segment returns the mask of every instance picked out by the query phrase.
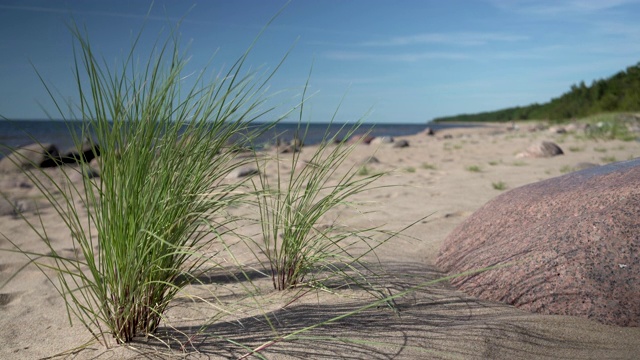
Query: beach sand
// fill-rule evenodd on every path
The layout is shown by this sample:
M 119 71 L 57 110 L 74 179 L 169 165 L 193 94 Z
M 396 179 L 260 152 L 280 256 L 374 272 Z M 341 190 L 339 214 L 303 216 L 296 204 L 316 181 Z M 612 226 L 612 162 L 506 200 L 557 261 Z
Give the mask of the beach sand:
M 489 200 L 510 189 L 573 171 L 581 163 L 601 164 L 640 157 L 640 142 L 589 140 L 570 134 L 555 134 L 545 130 L 530 132 L 531 124 L 520 124 L 517 131 L 495 124 L 482 127 L 444 130 L 433 136 L 421 134 L 399 138 L 409 141 L 409 147 L 395 148 L 390 144 L 358 145 L 343 167 L 359 166 L 372 155 L 379 161 L 365 165 L 370 172 L 389 171 L 375 183 L 379 187 L 357 196 L 361 213 L 338 208 L 333 216 L 346 225 L 361 228 L 375 225 L 396 232 L 415 222 L 398 237 L 390 239 L 377 250 L 378 262 L 371 265 L 378 275 L 370 279 L 386 295 L 414 289 L 395 300 L 395 311 L 382 304 L 362 311 L 352 316 L 298 334 L 296 338 L 268 345 L 262 354 L 269 359 L 599 359 L 637 359 L 640 355 L 640 328 L 626 328 L 604 325 L 583 318 L 532 314 L 505 304 L 479 300 L 454 289 L 446 281 L 428 283 L 446 276 L 434 264 L 441 244 L 453 229 Z M 372 303 L 376 299 L 356 286 L 346 287 L 338 280 L 331 280 L 325 290 L 273 292 L 270 279 L 260 274 L 264 269 L 245 247 L 238 244 L 231 247 L 236 260 L 222 252 L 216 260 L 222 265 L 203 279 L 203 283 L 188 286 L 167 312 L 167 323 L 160 326 L 158 339 L 139 339 L 130 346 L 115 346 L 108 349 L 94 342 L 80 351 L 72 351 L 58 358 L 93 359 L 236 358 L 273 339 L 353 311 Z M 29 265 L 16 275 L 0 292 L 0 359 L 34 359 L 51 357 L 92 341 L 88 331 L 77 321 L 70 327 L 64 303 L 46 276 L 54 274 Z M 70 256 L 74 251 L 69 232 L 56 214 L 21 175 L 0 174 L 0 186 L 14 198 L 25 199 L 25 218 L 38 223 L 41 218 L 48 235 L 63 255 Z M 46 251 L 40 240 L 21 218 L 10 215 L 0 216 L 0 232 L 24 250 L 38 252 Z M 520 158 L 515 156 L 533 144 L 544 140 L 556 142 L 564 151 L 564 155 L 547 158 Z M 26 263 L 24 255 L 2 250 L 0 254 L 0 283 L 4 282 Z M 244 266 L 253 283 L 243 279 L 235 266 L 236 261 Z M 256 236 L 259 226 L 244 226 L 241 231 L 248 236 Z M 301 154 L 303 160 L 312 154 L 313 147 L 304 147 Z M 0 248 L 11 249 L 8 240 L 0 236 Z M 285 172 L 290 153 L 281 156 Z M 195 296 L 216 303 L 216 307 L 199 300 Z M 236 274 L 242 278 L 236 282 L 230 274 Z M 79 211 L 86 217 L 86 208 Z

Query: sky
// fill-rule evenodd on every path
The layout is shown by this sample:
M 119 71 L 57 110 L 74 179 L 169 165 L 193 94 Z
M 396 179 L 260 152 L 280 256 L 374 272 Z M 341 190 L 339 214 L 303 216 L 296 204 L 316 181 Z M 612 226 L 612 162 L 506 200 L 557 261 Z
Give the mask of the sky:
M 0 0 L 0 116 L 11 119 L 33 119 L 60 118 L 42 81 L 49 85 L 57 99 L 76 102 L 78 93 L 73 74 L 73 39 L 68 28 L 71 19 L 87 29 L 92 46 L 108 64 L 115 64 L 126 55 L 136 35 L 142 30 L 138 56 L 144 58 L 154 43 L 179 22 L 180 42 L 191 57 L 185 72 L 192 74 L 206 69 L 212 74 L 224 72 L 241 56 L 269 21 L 283 9 L 263 32 L 245 64 L 247 71 L 265 72 L 275 69 L 286 55 L 286 60 L 269 83 L 273 101 L 284 106 L 295 103 L 308 80 L 308 93 L 313 95 L 305 104 L 305 121 L 328 122 L 337 111 L 336 121 L 349 122 L 361 119 L 373 123 L 425 123 L 436 117 L 479 112 L 546 102 L 569 90 L 571 85 L 609 77 L 640 61 L 640 0 L 291 0 L 109 0 Z

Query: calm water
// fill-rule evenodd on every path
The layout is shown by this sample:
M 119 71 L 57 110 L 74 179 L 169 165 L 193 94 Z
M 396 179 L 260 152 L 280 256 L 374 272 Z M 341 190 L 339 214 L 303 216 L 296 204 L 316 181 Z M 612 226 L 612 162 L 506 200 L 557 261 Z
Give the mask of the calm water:
M 81 134 L 82 122 L 69 122 L 46 120 L 12 121 L 0 120 L 0 145 L 15 147 L 26 145 L 36 142 L 55 144 L 61 151 L 73 147 L 73 133 Z M 373 136 L 394 136 L 413 135 L 429 127 L 435 130 L 446 128 L 464 126 L 459 124 L 363 124 L 355 134 L 361 134 L 370 130 Z M 262 144 L 273 143 L 276 136 L 283 140 L 287 141 L 294 138 L 298 125 L 294 123 L 280 123 L 273 129 L 256 140 L 256 144 Z M 338 133 L 343 124 L 310 124 L 304 143 L 309 145 L 320 143 L 327 132 L 332 135 Z

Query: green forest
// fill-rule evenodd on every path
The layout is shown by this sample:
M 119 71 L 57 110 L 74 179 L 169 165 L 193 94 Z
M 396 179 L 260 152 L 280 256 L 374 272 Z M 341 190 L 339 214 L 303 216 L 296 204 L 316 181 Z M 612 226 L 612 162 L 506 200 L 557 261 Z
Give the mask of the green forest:
M 623 112 L 640 111 L 640 62 L 606 79 L 594 80 L 589 87 L 583 82 L 572 85 L 569 91 L 558 97 L 544 104 L 535 103 L 528 106 L 520 106 L 475 114 L 464 114 L 433 119 L 434 122 L 471 122 L 484 121 L 503 122 L 516 120 L 545 119 L 553 121 L 561 121 L 569 119 L 578 118 L 605 112 Z

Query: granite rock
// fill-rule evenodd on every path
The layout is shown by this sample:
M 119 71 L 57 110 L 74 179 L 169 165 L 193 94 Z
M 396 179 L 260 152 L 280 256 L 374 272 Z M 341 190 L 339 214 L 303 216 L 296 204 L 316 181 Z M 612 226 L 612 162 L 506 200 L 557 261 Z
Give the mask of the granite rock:
M 640 158 L 628 161 L 595 167 L 514 189 L 501 195 L 484 205 L 449 235 L 442 247 L 436 264 L 445 271 L 452 274 L 495 266 L 500 267 L 471 275 L 452 279 L 452 285 L 478 298 L 503 302 L 537 313 L 580 316 L 608 324 L 622 326 L 640 326 Z
M 556 144 L 552 142 L 548 141 L 542 141 L 542 142 L 534 144 L 529 147 L 523 152 L 518 154 L 517 157 L 546 158 L 564 154 L 563 150 Z
M 41 144 L 36 143 L 16 149 L 0 160 L 0 172 L 14 172 L 35 167 L 52 167 L 58 165 L 59 157 L 59 152 L 57 148 L 54 144 Z
M 395 148 L 402 148 L 407 147 L 409 146 L 409 142 L 407 140 L 403 139 L 399 140 L 394 142 L 392 147 Z

